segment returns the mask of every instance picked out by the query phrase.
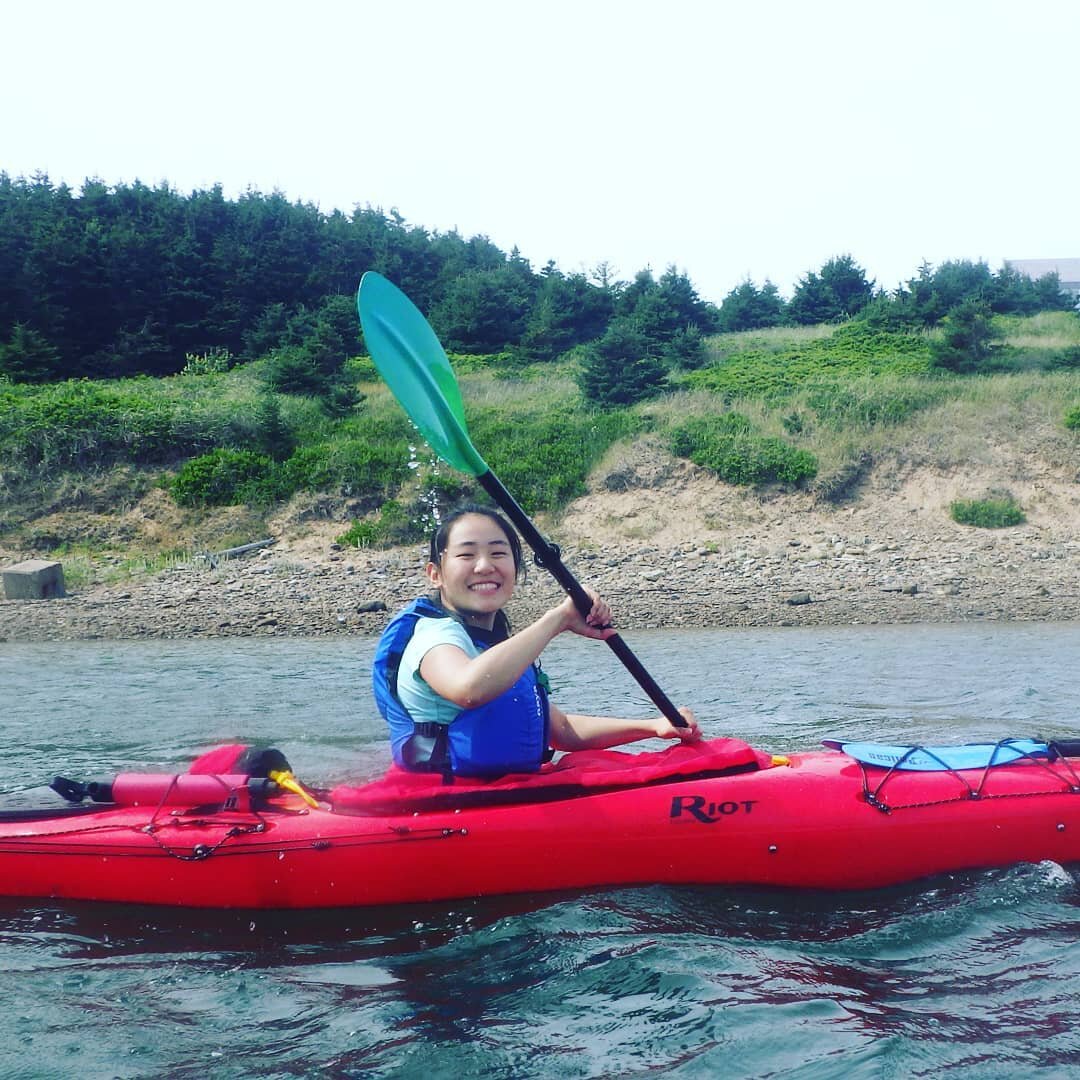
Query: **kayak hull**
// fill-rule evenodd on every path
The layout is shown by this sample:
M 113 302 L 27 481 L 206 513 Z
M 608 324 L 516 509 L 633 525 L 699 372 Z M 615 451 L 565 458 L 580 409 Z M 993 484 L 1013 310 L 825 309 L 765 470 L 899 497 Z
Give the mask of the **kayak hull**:
M 0 820 L 0 895 L 215 908 L 296 909 L 399 904 L 527 892 L 657 884 L 750 885 L 823 889 L 865 889 L 892 885 L 942 873 L 1049 860 L 1060 863 L 1080 862 L 1080 796 L 1071 780 L 1072 762 L 1061 772 L 1030 761 L 974 773 L 888 773 L 863 767 L 837 751 L 791 755 L 787 765 L 724 776 L 690 778 L 531 803 L 366 816 L 309 807 L 292 794 L 251 809 L 118 806 L 29 820 Z

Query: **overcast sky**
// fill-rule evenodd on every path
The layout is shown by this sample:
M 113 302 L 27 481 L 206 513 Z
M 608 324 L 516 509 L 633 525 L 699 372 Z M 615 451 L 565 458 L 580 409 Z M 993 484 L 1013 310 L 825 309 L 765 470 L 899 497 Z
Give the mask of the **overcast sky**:
M 183 193 L 220 183 L 230 198 L 251 187 L 334 210 L 368 205 L 397 210 L 414 226 L 486 235 L 506 252 L 516 245 L 538 270 L 550 259 L 567 273 L 609 263 L 621 278 L 675 264 L 715 303 L 743 280 L 773 280 L 787 296 L 800 277 L 835 255 L 850 254 L 880 286 L 892 289 L 926 262 L 982 258 L 996 270 L 1005 258 L 1080 257 L 1080 2 L 1076 0 L 741 0 L 533 0 L 184 0 L 52 0 L 4 5 L 0 169 L 15 177 L 42 171 L 77 188 L 84 181 L 167 183 Z

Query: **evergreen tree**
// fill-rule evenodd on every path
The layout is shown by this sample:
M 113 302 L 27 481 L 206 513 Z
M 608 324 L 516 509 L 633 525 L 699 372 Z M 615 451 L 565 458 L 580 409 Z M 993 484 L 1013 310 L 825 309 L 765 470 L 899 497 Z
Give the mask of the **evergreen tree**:
M 431 323 L 447 349 L 470 353 L 491 353 L 500 351 L 519 339 L 523 331 L 532 299 L 519 273 L 507 268 L 493 270 L 476 270 L 463 274 L 450 283 L 443 297 L 431 310 Z
M 1060 275 L 1056 272 L 1052 272 L 1039 278 L 1033 283 L 1036 300 L 1034 311 L 1059 310 L 1073 310 L 1076 306 L 1076 300 L 1061 288 Z
M 717 327 L 718 311 L 710 304 L 702 300 L 687 275 L 671 265 L 659 279 L 657 291 L 664 304 L 673 315 L 671 322 L 673 332 L 693 326 L 703 333 L 714 332 Z
M 16 323 L 7 344 L 0 344 L 0 375 L 17 382 L 42 382 L 54 377 L 60 362 L 59 352 L 38 332 L 22 323 Z
M 624 317 L 613 319 L 603 337 L 588 349 L 579 374 L 579 385 L 586 400 L 602 407 L 614 407 L 630 405 L 653 396 L 663 388 L 666 378 L 666 366 L 653 350 L 652 344 L 630 319 Z
M 1068 310 L 1072 305 L 1069 297 L 1060 289 L 1060 278 L 1055 272 L 1034 280 L 1007 264 L 994 275 L 993 283 L 987 291 L 991 308 L 995 313 L 1029 315 L 1048 310 Z
M 813 325 L 836 320 L 842 316 L 842 311 L 836 298 L 825 282 L 815 272 L 809 271 L 797 284 L 788 307 L 789 318 L 798 325 Z
M 917 274 L 891 296 L 879 295 L 860 315 L 873 325 L 885 329 L 908 329 L 914 326 L 934 326 L 951 316 L 957 308 L 970 301 L 994 313 L 1028 315 L 1047 310 L 1069 310 L 1072 306 L 1071 298 L 1060 289 L 1060 280 L 1056 274 L 1048 274 L 1036 281 L 1006 265 L 994 275 L 983 261 L 957 260 L 944 263 L 936 268 L 925 262 L 920 266 Z
M 702 367 L 707 357 L 704 336 L 697 326 L 690 325 L 682 329 L 675 331 L 664 345 L 662 356 L 669 367 L 687 370 L 693 370 Z
M 786 306 L 776 286 L 767 279 L 759 291 L 748 278 L 726 295 L 720 306 L 717 321 L 717 329 L 722 332 L 731 332 L 772 327 L 782 325 L 786 318 Z
M 1003 335 L 992 326 L 990 308 L 985 302 L 969 297 L 948 312 L 942 337 L 931 344 L 931 356 L 934 366 L 957 373 L 970 373 L 978 370 L 989 358 Z
M 842 255 L 823 264 L 820 275 L 822 282 L 830 289 L 838 304 L 843 318 L 850 318 L 856 315 L 870 302 L 874 294 L 872 281 L 868 281 L 864 269 L 858 265 L 850 255 Z
M 792 321 L 800 325 L 810 325 L 850 318 L 859 313 L 873 298 L 873 284 L 867 281 L 864 270 L 856 264 L 849 254 L 831 259 L 823 265 L 819 274 L 810 271 L 798 282 L 788 309 L 788 314 Z
M 616 305 L 613 315 L 618 318 L 632 315 L 640 300 L 647 295 L 655 291 L 658 286 L 650 268 L 646 268 L 636 273 L 632 282 L 618 287 L 616 291 Z
M 908 282 L 909 304 L 922 325 L 933 326 L 967 299 L 988 304 L 993 288 L 993 276 L 987 264 L 981 261 L 958 260 L 943 263 L 936 269 L 925 263 L 920 266 L 918 276 Z
M 514 353 L 520 362 L 550 361 L 575 346 L 598 338 L 604 331 L 611 317 L 614 305 L 612 294 L 592 286 L 582 274 L 564 276 L 550 262 L 541 272 L 541 282 L 518 347 Z
M 657 282 L 648 268 L 639 272 L 632 283 L 620 292 L 615 303 L 615 315 L 612 326 L 620 322 L 619 335 L 629 327 L 646 342 L 649 357 L 663 357 L 669 366 L 690 367 L 700 366 L 704 359 L 703 332 L 715 330 L 718 319 L 718 311 L 701 299 L 687 276 L 672 265 Z

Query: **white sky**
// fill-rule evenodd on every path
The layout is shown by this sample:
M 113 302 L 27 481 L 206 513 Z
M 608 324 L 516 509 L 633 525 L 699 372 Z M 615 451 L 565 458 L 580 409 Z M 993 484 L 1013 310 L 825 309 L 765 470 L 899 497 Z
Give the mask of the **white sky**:
M 516 244 L 537 270 L 550 258 L 566 273 L 610 262 L 620 279 L 675 264 L 715 303 L 747 276 L 760 286 L 768 277 L 788 296 L 799 277 L 848 252 L 884 288 L 912 277 L 923 260 L 984 259 L 996 270 L 1005 258 L 1080 257 L 1080 2 L 1076 0 L 652 0 L 293 0 L 76 0 L 4 4 L 0 169 L 15 177 L 42 171 L 77 188 L 90 175 L 109 183 L 166 181 L 184 194 L 220 182 L 230 198 L 250 187 L 349 212 L 355 205 L 395 208 L 413 225 L 485 235 L 507 252 Z

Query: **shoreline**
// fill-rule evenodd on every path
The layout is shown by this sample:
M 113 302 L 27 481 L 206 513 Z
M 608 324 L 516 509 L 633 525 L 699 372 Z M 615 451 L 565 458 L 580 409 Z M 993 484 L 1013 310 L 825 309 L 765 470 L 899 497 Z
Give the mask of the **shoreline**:
M 597 589 L 611 604 L 619 630 L 678 628 L 744 628 L 992 622 L 1080 622 L 1080 542 L 1049 540 L 1027 529 L 990 537 L 974 548 L 964 538 L 869 542 L 788 540 L 779 549 L 743 546 L 720 550 L 688 544 L 669 549 L 629 545 L 602 553 L 566 547 L 562 557 L 582 583 Z M 393 612 L 424 591 L 423 556 L 419 547 L 384 552 L 345 550 L 331 543 L 321 552 L 297 554 L 286 543 L 213 565 L 197 560 L 149 576 L 72 591 L 65 599 L 0 601 L 0 642 L 20 642 L 257 637 L 378 636 Z M 516 626 L 524 625 L 561 599 L 561 591 L 549 576 L 532 566 L 507 610 Z
M 592 478 L 589 491 L 554 519 L 537 519 L 541 532 L 560 545 L 566 567 L 611 604 L 617 629 L 708 628 L 1080 621 L 1080 473 L 1070 464 L 1019 458 L 999 467 L 973 466 L 963 472 L 880 467 L 863 482 L 856 498 L 841 506 L 823 505 L 811 492 L 739 490 L 641 440 Z M 394 611 L 426 591 L 424 548 L 418 544 L 387 550 L 348 548 L 336 541 L 349 517 L 344 508 L 320 516 L 320 500 L 296 500 L 266 524 L 266 531 L 234 558 L 222 561 L 198 556 L 153 574 L 73 589 L 64 600 L 0 600 L 0 642 L 379 635 Z M 58 534 L 164 535 L 174 544 L 185 534 L 160 491 L 151 492 L 135 509 L 110 516 L 69 515 Z M 947 511 L 952 500 L 989 487 L 997 476 L 1005 476 L 1029 515 L 1025 524 L 1001 529 L 979 529 L 955 523 Z M 528 579 L 519 585 L 507 612 L 515 626 L 525 625 L 563 597 L 557 583 L 528 557 Z M 43 556 L 37 551 L 0 548 L 0 567 Z

